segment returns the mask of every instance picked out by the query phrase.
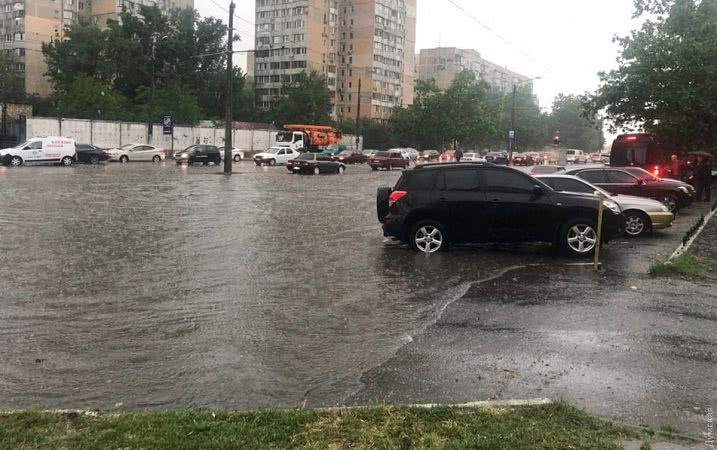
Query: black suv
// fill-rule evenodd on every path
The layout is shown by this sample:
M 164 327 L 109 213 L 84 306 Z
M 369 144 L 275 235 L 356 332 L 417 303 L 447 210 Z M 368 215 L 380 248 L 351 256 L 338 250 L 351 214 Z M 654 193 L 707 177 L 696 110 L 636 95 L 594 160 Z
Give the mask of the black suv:
M 498 242 L 550 242 L 573 255 L 584 256 L 592 254 L 597 240 L 598 201 L 594 195 L 556 192 L 540 181 L 515 169 L 482 163 L 424 164 L 403 173 L 394 188 L 379 188 L 377 195 L 378 218 L 383 225 L 384 235 L 395 238 L 422 252 L 431 253 L 441 250 L 451 243 Z M 606 242 L 623 230 L 625 220 L 617 204 L 605 199 L 603 238 Z
M 175 157 L 177 164 L 186 163 L 190 165 L 196 163 L 200 163 L 207 164 L 212 161 L 216 165 L 220 164 L 222 160 L 220 151 L 218 147 L 213 145 L 192 145 L 182 151 L 176 153 Z

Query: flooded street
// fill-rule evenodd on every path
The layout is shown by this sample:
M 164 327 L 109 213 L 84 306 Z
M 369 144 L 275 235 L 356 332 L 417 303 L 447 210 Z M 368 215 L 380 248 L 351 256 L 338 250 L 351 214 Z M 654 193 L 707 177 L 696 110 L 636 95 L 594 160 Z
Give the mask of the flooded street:
M 345 176 L 291 176 L 282 168 L 256 168 L 251 162 L 237 165 L 233 177 L 220 176 L 216 167 L 181 168 L 168 161 L 160 165 L 138 164 L 101 166 L 0 168 L 0 270 L 0 407 L 111 408 L 119 403 L 128 408 L 196 406 L 237 408 L 335 404 L 359 389 L 361 374 L 387 360 L 414 335 L 432 323 L 446 304 L 464 294 L 469 283 L 499 273 L 504 267 L 546 260 L 550 252 L 529 247 L 507 251 L 465 249 L 427 257 L 399 248 L 384 247 L 375 209 L 375 188 L 394 184 L 400 172 L 371 172 L 368 167 L 350 167 Z

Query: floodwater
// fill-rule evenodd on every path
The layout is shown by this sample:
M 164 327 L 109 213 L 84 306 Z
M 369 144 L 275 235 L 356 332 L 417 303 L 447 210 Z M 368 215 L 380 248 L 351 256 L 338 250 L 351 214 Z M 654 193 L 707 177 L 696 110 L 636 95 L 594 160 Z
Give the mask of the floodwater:
M 416 334 L 434 321 L 446 304 L 463 294 L 470 282 L 494 275 L 508 266 L 544 260 L 547 252 L 518 248 L 507 251 L 488 248 L 456 250 L 428 257 L 384 244 L 375 211 L 375 188 L 396 183 L 399 172 L 372 172 L 366 167 L 350 167 L 345 176 L 292 176 L 283 168 L 258 168 L 250 163 L 237 164 L 234 176 L 224 177 L 215 166 L 180 168 L 168 161 L 159 165 L 137 163 L 128 165 L 0 168 L 0 408 L 144 408 L 194 406 L 237 408 L 337 404 L 360 388 L 360 375 L 385 361 Z

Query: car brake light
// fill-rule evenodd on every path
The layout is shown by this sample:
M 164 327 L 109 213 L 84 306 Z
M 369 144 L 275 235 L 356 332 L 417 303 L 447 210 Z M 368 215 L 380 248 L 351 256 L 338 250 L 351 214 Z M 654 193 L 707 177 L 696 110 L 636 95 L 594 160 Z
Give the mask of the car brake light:
M 407 191 L 395 191 L 390 194 L 389 199 L 389 207 L 393 205 L 401 199 L 407 195 Z
M 655 166 L 653 172 L 653 174 L 654 176 L 659 178 L 660 176 L 660 168 L 659 166 Z
M 638 138 L 638 136 L 634 135 L 629 135 L 625 137 L 625 141 L 636 141 Z

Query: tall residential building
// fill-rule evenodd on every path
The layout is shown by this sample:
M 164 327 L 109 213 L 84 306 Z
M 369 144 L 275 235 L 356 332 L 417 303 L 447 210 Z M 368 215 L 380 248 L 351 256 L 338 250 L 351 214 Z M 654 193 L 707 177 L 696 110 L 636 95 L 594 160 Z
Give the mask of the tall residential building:
M 181 8 L 193 6 L 193 0 L 139 0 L 132 2 L 125 0 L 0 0 L 0 50 L 11 57 L 16 74 L 21 79 L 25 93 L 46 96 L 51 93 L 51 87 L 45 75 L 47 68 L 42 51 L 42 43 L 57 39 L 63 39 L 64 29 L 80 16 L 89 16 L 99 26 L 104 27 L 108 18 L 116 18 L 124 8 L 129 11 L 137 11 L 139 4 L 156 5 L 165 11 L 173 7 Z
M 482 58 L 476 50 L 468 49 L 461 49 L 450 47 L 441 47 L 430 49 L 422 49 L 419 56 L 418 69 L 418 79 L 423 80 L 435 79 L 437 87 L 445 90 L 450 86 L 457 74 L 465 70 L 472 70 L 478 78 L 484 80 L 494 87 L 505 93 L 509 92 L 515 83 L 528 87 L 532 90 L 531 78 L 517 73 Z
M 256 50 L 253 70 L 259 105 L 266 109 L 281 94 L 282 84 L 292 81 L 299 73 L 314 71 L 325 76 L 334 99 L 334 116 L 338 119 L 352 119 L 360 116 L 386 121 L 395 107 L 413 103 L 415 69 L 416 0 L 295 0 L 290 3 L 285 0 L 256 0 Z

